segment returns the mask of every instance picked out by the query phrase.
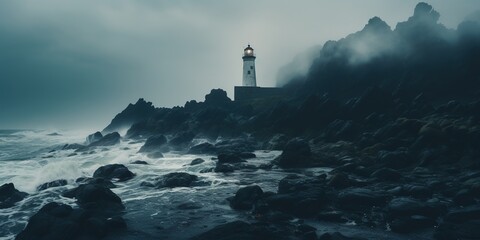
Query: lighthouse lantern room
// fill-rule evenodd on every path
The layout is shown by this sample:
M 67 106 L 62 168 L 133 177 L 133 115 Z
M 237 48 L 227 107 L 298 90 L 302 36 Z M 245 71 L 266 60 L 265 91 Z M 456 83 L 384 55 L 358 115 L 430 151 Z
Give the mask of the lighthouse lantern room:
M 256 80 L 255 61 L 255 57 L 253 48 L 249 45 L 244 49 L 244 54 L 242 58 L 243 60 L 243 86 L 252 87 L 256 87 Z

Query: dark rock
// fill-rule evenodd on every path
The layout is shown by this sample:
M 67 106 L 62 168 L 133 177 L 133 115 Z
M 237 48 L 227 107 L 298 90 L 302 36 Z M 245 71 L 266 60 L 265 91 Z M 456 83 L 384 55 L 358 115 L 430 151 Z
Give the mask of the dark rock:
M 85 148 L 85 146 L 81 144 L 74 143 L 72 144 L 65 144 L 62 148 L 62 150 L 75 150 L 83 148 Z
M 335 142 L 341 140 L 348 140 L 350 141 L 354 139 L 359 131 L 359 126 L 352 121 L 348 121 L 336 119 L 327 126 L 324 132 L 324 138 L 326 141 Z
M 292 187 L 281 186 L 279 184 L 279 193 L 265 198 L 265 200 L 272 209 L 292 214 L 299 217 L 312 217 L 319 213 L 328 201 L 325 189 L 323 186 L 314 183 L 295 181 L 288 183 Z M 282 185 L 287 185 L 287 183 L 283 183 Z M 281 180 L 285 182 L 285 178 Z
M 122 164 L 110 164 L 101 167 L 96 170 L 93 175 L 94 179 L 95 178 L 118 179 L 118 181 L 126 181 L 134 177 L 134 174 L 126 167 Z
M 402 178 L 402 174 L 399 172 L 393 169 L 389 168 L 382 168 L 372 173 L 371 176 L 377 178 L 378 180 L 385 181 L 397 181 Z
M 457 192 L 453 199 L 455 203 L 461 206 L 465 206 L 472 205 L 476 203 L 475 197 L 469 189 L 461 189 L 461 190 Z
M 480 220 L 480 205 L 474 205 L 476 206 L 471 206 L 463 208 L 451 210 L 446 216 L 445 219 L 450 222 L 459 223 L 465 222 L 471 220 Z
M 287 237 L 280 234 L 260 225 L 249 224 L 245 222 L 239 221 L 231 222 L 217 226 L 206 232 L 198 235 L 190 239 L 193 240 L 209 240 L 213 239 L 220 240 L 243 240 L 247 239 L 252 240 L 268 240 L 287 239 Z
M 13 183 L 8 183 L 1 186 L 0 187 L 0 209 L 8 208 L 14 206 L 15 203 L 20 201 L 24 199 L 28 194 L 23 192 L 21 192 L 16 189 L 15 188 Z
M 265 147 L 265 149 L 270 150 L 280 150 L 284 149 L 286 144 L 287 144 L 288 140 L 287 136 L 283 134 L 276 134 L 278 135 L 274 135 L 268 142 Z
M 117 144 L 120 143 L 121 136 L 120 135 L 118 132 L 112 132 L 114 133 L 110 133 L 104 136 L 100 139 L 99 140 L 88 145 L 89 147 L 106 146 L 112 146 Z
M 402 185 L 401 195 L 404 196 L 408 196 L 421 199 L 426 199 L 431 197 L 433 193 L 432 190 L 427 187 L 423 186 L 413 185 L 404 185 L 403 187 Z
M 79 178 L 75 181 L 78 183 L 89 184 L 95 184 L 103 186 L 109 188 L 114 188 L 117 186 L 111 182 L 111 181 L 104 178 Z
M 429 201 L 425 202 L 411 198 L 404 197 L 395 198 L 391 200 L 387 207 L 387 214 L 390 219 L 398 219 L 404 217 L 409 217 L 415 215 L 420 215 L 430 217 L 435 217 L 443 215 L 445 213 L 446 209 L 445 205 L 435 201 Z
M 321 221 L 334 222 L 341 223 L 345 223 L 349 220 L 343 216 L 346 214 L 336 211 L 330 211 L 328 212 L 322 212 L 317 215 L 317 219 Z
M 17 235 L 15 239 L 20 240 L 53 240 L 76 239 L 89 239 L 94 240 L 103 238 L 109 234 L 121 230 L 126 229 L 126 223 L 122 218 L 117 216 L 109 219 L 99 216 L 93 216 L 90 212 L 79 209 L 74 209 L 68 205 L 52 202 L 45 205 L 35 214 L 30 218 L 27 225 L 24 230 Z
M 61 186 L 67 185 L 67 180 L 63 179 L 59 179 L 61 180 L 57 180 L 45 183 L 37 187 L 37 191 L 41 191 L 49 188 Z
M 61 195 L 68 198 L 76 198 L 78 205 L 82 208 L 104 213 L 109 214 L 115 213 L 124 209 L 124 206 L 120 198 L 108 188 L 102 185 L 96 184 L 82 184 L 76 188 L 66 191 Z
M 163 148 L 164 146 L 167 142 L 167 138 L 163 135 L 158 135 L 156 136 L 152 136 L 147 139 L 144 145 L 140 148 L 139 152 L 144 153 L 158 152 L 162 152 L 164 150 Z
M 286 145 L 281 155 L 275 159 L 276 164 L 284 168 L 297 167 L 301 167 L 308 166 L 311 161 L 311 150 L 309 145 L 307 141 L 300 139 L 296 138 L 289 141 Z
M 390 227 L 393 232 L 402 233 L 408 233 L 416 231 L 422 229 L 432 227 L 436 224 L 435 220 L 431 218 L 419 215 L 414 215 L 412 216 L 399 218 L 394 220 L 390 223 Z
M 129 128 L 132 124 L 140 122 L 145 120 L 154 115 L 155 111 L 155 107 L 153 106 L 151 102 L 146 102 L 142 97 L 134 104 L 129 104 L 122 112 L 118 114 L 113 118 L 111 122 L 103 131 L 108 132 L 117 131 L 123 128 Z
M 220 164 L 230 163 L 235 163 L 246 162 L 236 154 L 230 153 L 223 153 L 218 155 L 218 163 Z
M 167 188 L 184 187 L 190 187 L 198 178 L 197 176 L 193 175 L 183 172 L 175 172 L 173 173 L 169 173 L 160 177 L 155 180 L 154 186 L 158 188 L 162 188 L 169 187 Z
M 201 158 L 197 158 L 193 160 L 192 161 L 190 164 L 191 166 L 200 164 L 206 161 Z
M 230 203 L 230 205 L 233 209 L 242 210 L 248 210 L 252 209 L 253 205 L 261 198 L 263 194 L 263 190 L 258 186 L 256 185 L 252 185 L 254 186 L 249 186 L 242 188 L 241 188 L 236 192 L 235 196 L 228 199 Z
M 232 101 L 227 95 L 226 91 L 225 91 L 221 89 L 212 89 L 210 93 L 205 96 L 205 99 L 204 103 L 209 106 L 212 106 L 226 108 L 230 107 L 232 103 Z
M 331 177 L 328 183 L 328 185 L 338 189 L 341 189 L 353 186 L 355 186 L 356 182 L 350 179 L 346 174 L 342 173 L 337 173 Z
M 175 208 L 182 210 L 190 210 L 199 209 L 203 207 L 201 204 L 193 202 L 186 202 L 181 204 L 180 204 Z
M 306 224 L 300 224 L 295 231 L 296 235 L 298 235 L 300 236 L 302 240 L 315 240 L 317 239 L 316 232 L 317 229 L 316 228 Z
M 411 159 L 407 153 L 403 151 L 399 151 L 389 152 L 384 151 L 379 153 L 378 160 L 379 163 L 384 165 L 386 167 L 395 169 L 399 169 L 404 168 L 410 166 L 411 162 Z
M 457 224 L 448 222 L 444 222 L 439 225 L 436 229 L 434 234 L 434 238 L 438 240 L 463 239 L 468 240 L 478 239 L 480 235 L 480 220 L 472 220 Z
M 190 148 L 189 153 L 192 154 L 213 154 L 217 152 L 217 148 L 211 144 L 207 142 L 206 142 L 194 146 Z
M 137 160 L 130 163 L 132 164 L 147 165 L 148 165 L 148 162 L 141 160 Z
M 215 148 L 216 148 L 218 153 L 236 153 L 249 152 L 253 152 L 256 148 L 256 143 L 255 141 L 239 138 L 241 139 L 230 139 L 221 141 L 215 144 Z
M 385 206 L 388 196 L 381 192 L 376 192 L 369 189 L 363 188 L 353 188 L 345 190 L 338 194 L 336 202 L 340 208 L 346 209 L 357 210 L 365 210 L 365 208 L 376 206 Z
M 181 149 L 187 147 L 190 145 L 195 136 L 195 134 L 191 132 L 183 132 L 172 138 L 168 143 L 169 145 L 174 147 L 177 149 Z
M 237 156 L 241 158 L 242 159 L 249 159 L 256 158 L 256 155 L 254 153 L 250 152 L 240 152 L 242 153 L 237 153 Z
M 217 163 L 215 169 L 214 167 L 214 172 L 220 172 L 225 173 L 234 172 L 234 171 L 236 168 L 231 164 L 225 164 Z
M 333 232 L 335 233 L 325 233 L 318 238 L 320 240 L 367 240 L 363 238 L 349 237 L 348 237 L 338 232 Z
M 98 141 L 103 138 L 103 137 L 102 133 L 101 133 L 97 131 L 97 132 L 94 133 L 87 136 L 86 140 L 86 144 L 88 145 Z

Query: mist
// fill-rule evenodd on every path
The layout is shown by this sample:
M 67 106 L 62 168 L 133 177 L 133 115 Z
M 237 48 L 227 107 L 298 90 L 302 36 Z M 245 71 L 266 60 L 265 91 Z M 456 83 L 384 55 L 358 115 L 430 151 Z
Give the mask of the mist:
M 439 21 L 441 15 L 437 10 L 427 3 L 419 3 L 415 8 L 413 15 L 405 21 L 400 21 L 393 29 L 384 21 L 378 17 L 371 18 L 362 30 L 351 34 L 337 41 L 327 41 L 317 54 L 306 72 L 286 83 L 287 87 L 297 87 L 301 95 L 310 94 L 323 94 L 327 93 L 336 98 L 349 98 L 361 95 L 366 89 L 374 87 L 386 90 L 398 98 L 408 98 L 412 99 L 420 94 L 435 102 L 442 101 L 469 99 L 479 96 L 480 72 L 473 62 L 480 57 L 480 24 L 475 16 L 479 12 L 470 15 L 455 28 L 448 28 Z
M 417 3 L 416 1 L 387 1 L 375 0 L 358 2 L 352 0 L 333 3 L 329 1 L 244 1 L 240 2 L 196 1 L 169 2 L 165 1 L 69 1 L 49 0 L 45 1 L 1 1 L 0 9 L 0 128 L 80 128 L 99 129 L 106 125 L 114 115 L 130 103 L 142 97 L 159 107 L 181 105 L 190 99 L 200 100 L 213 88 L 224 88 L 232 99 L 234 86 L 241 84 L 241 50 L 250 42 L 257 53 L 257 80 L 260 86 L 274 86 L 296 76 L 305 75 L 314 56 L 310 53 L 329 40 L 340 39 L 361 28 L 373 16 L 378 16 L 390 26 L 405 19 Z M 468 15 L 478 9 L 477 1 L 465 0 L 460 3 L 450 3 L 442 1 L 430 1 L 441 14 L 440 20 L 446 27 L 454 28 Z M 379 53 L 355 44 L 353 49 L 359 53 L 358 58 L 350 59 L 351 64 L 362 62 Z M 390 45 L 386 44 L 381 50 L 386 52 Z

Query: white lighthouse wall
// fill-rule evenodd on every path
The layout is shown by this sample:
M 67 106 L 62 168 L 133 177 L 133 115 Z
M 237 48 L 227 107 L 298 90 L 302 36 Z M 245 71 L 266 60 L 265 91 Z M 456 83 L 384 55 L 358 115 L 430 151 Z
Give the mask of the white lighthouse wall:
M 248 58 L 243 60 L 243 86 L 251 86 L 256 87 L 256 79 L 255 62 L 255 58 L 248 59 Z

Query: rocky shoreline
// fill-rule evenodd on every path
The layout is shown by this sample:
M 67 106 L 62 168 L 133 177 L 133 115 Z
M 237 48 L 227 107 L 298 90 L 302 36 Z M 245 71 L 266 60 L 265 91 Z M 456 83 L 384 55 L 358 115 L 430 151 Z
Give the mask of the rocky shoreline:
M 117 115 L 103 131 L 90 134 L 84 143 L 70 143 L 51 151 L 75 150 L 70 156 L 89 154 L 127 141 L 144 144 L 138 151 L 152 159 L 160 159 L 170 152 L 214 156 L 215 165 L 203 168 L 200 172 L 227 174 L 244 171 L 259 174 L 279 169 L 285 171 L 275 191 L 266 191 L 256 182 L 240 188 L 222 203 L 232 211 L 245 213 L 246 219 L 231 219 L 225 223 L 188 236 L 194 239 L 319 239 L 323 240 L 360 239 L 480 239 L 480 108 L 478 69 L 468 64 L 442 68 L 444 60 L 436 50 L 448 48 L 446 55 L 456 57 L 470 64 L 478 55 L 478 41 L 464 42 L 468 39 L 479 39 L 480 34 L 467 35 L 468 27 L 479 26 L 474 23 L 463 23 L 456 32 L 437 23 L 439 15 L 430 5 L 420 2 L 410 20 L 399 24 L 394 32 L 380 18 L 372 18 L 363 30 L 337 42 L 328 42 L 310 72 L 305 82 L 286 86 L 292 94 L 290 98 L 242 103 L 232 101 L 222 89 L 212 89 L 203 102 L 189 101 L 183 107 L 155 108 L 152 103 L 140 99 Z M 118 183 L 131 181 L 139 176 L 120 163 L 99 167 L 91 177 L 78 179 L 76 187 L 62 193 L 63 197 L 76 199 L 76 207 L 54 202 L 48 203 L 29 219 L 29 224 L 15 239 L 119 239 L 129 229 L 123 217 L 129 210 L 112 190 Z M 396 39 L 416 50 L 416 55 L 392 55 L 355 68 L 348 65 L 348 46 L 370 34 Z M 149 176 L 138 187 L 152 189 L 194 188 L 210 184 L 192 173 L 173 172 L 162 175 Z M 0 187 L 0 208 L 9 208 L 27 196 L 10 183 Z M 256 157 L 254 150 L 282 150 L 276 159 L 256 165 L 251 163 Z M 64 179 L 39 185 L 38 191 L 67 184 Z M 302 176 L 303 171 L 320 167 L 332 169 L 328 172 L 315 172 Z M 455 44 L 448 41 L 438 43 L 439 36 L 457 36 Z M 199 208 L 197 204 L 183 203 L 177 208 L 190 210 Z M 437 59 L 425 67 L 417 62 L 427 63 L 433 52 L 438 53 Z M 208 160 L 197 158 L 188 166 L 200 166 Z M 418 32 L 425 31 L 423 42 L 413 42 Z M 145 161 L 132 159 L 132 164 L 150 165 Z M 118 134 L 128 128 L 124 136 Z M 431 69 L 443 68 L 438 73 Z M 325 78 L 314 79 L 318 74 Z M 335 55 L 341 59 L 329 59 Z

